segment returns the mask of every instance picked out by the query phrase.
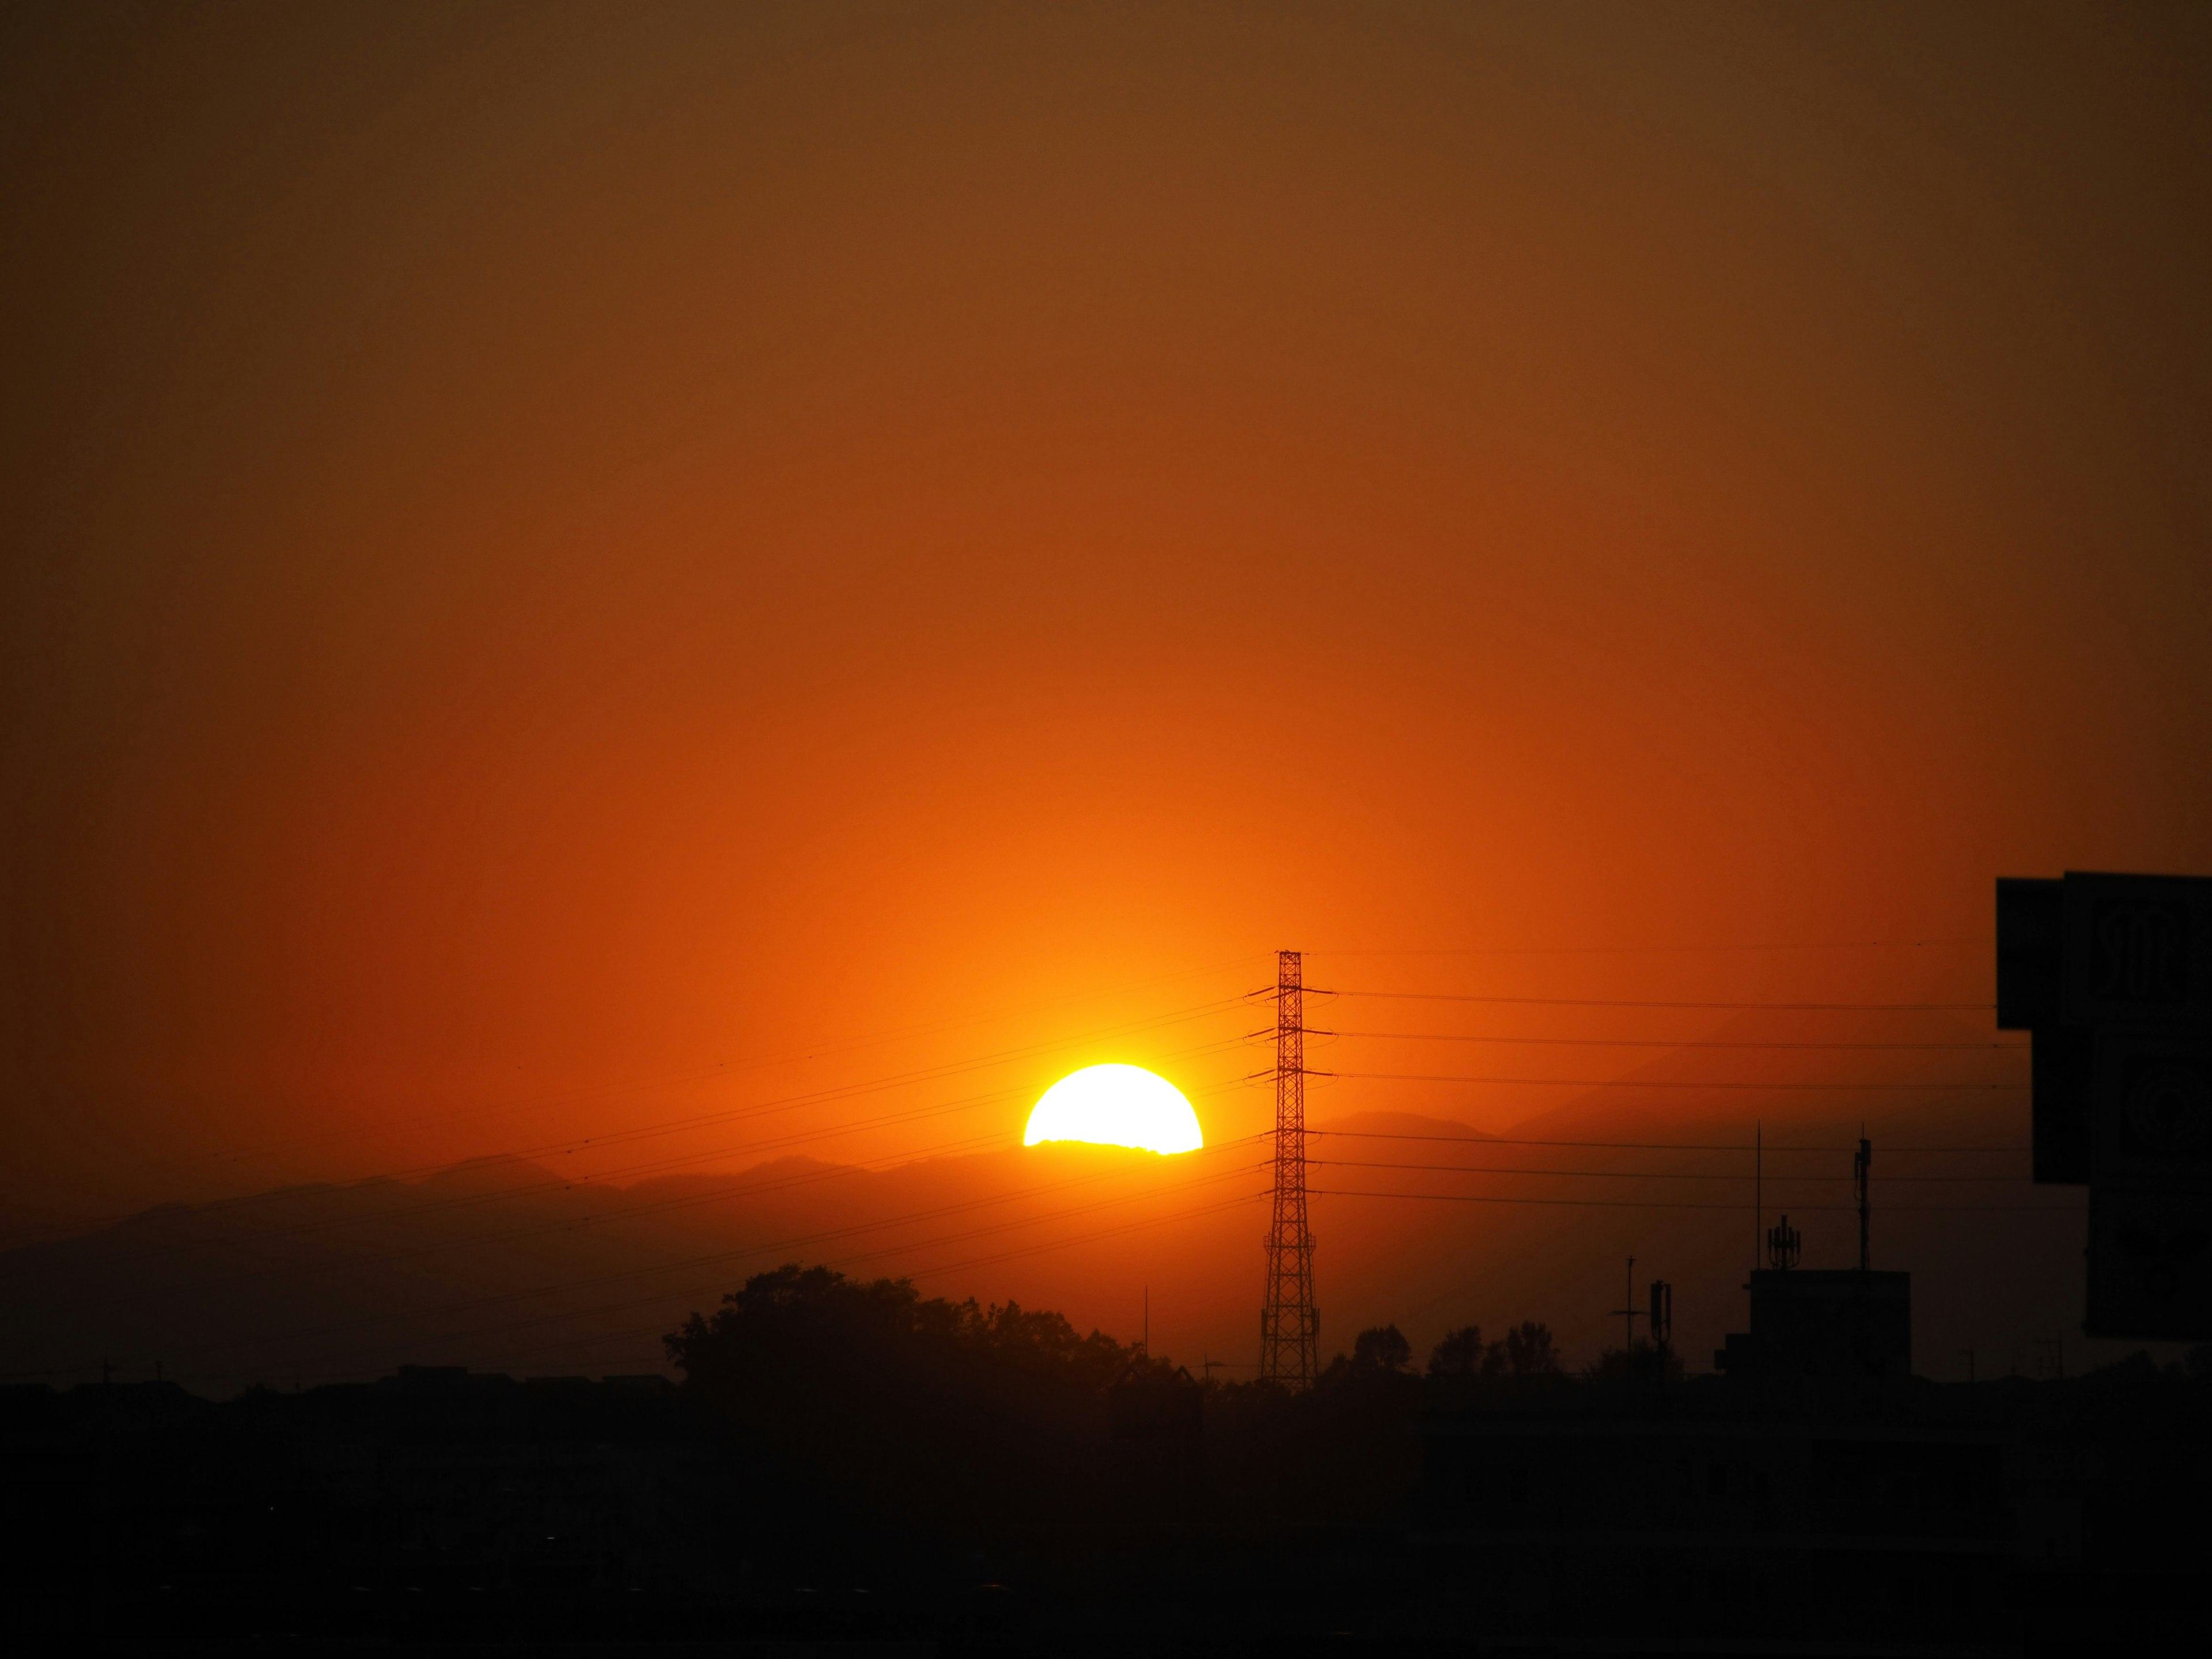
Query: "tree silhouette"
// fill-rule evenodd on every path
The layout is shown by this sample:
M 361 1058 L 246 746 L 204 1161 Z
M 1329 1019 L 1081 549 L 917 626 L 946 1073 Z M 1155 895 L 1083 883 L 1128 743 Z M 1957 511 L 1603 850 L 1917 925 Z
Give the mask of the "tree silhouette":
M 1583 1376 L 1589 1382 L 1611 1388 L 1624 1386 L 1650 1386 L 1680 1381 L 1684 1371 L 1680 1358 L 1668 1346 L 1656 1346 L 1641 1338 L 1626 1348 L 1611 1347 L 1603 1350 L 1596 1361 L 1583 1369 Z
M 1105 1441 L 1107 1389 L 1147 1358 L 1096 1331 L 1083 1336 L 1059 1313 L 922 1297 L 908 1280 L 855 1281 L 826 1267 L 789 1265 L 751 1277 L 709 1316 L 695 1313 L 665 1343 L 688 1391 L 723 1414 L 784 1495 L 786 1526 L 807 1505 L 907 1526 L 922 1516 L 1006 1528 L 1069 1507 L 1095 1480 L 1085 1460 Z
M 1355 1340 L 1352 1358 L 1353 1369 L 1362 1371 L 1401 1371 L 1409 1364 L 1412 1356 L 1411 1345 L 1394 1323 L 1383 1327 L 1371 1328 L 1360 1333 Z
M 1527 1320 L 1507 1332 L 1504 1343 L 1507 1369 L 1516 1376 L 1552 1376 L 1560 1374 L 1562 1368 L 1547 1325 Z
M 1480 1326 L 1468 1325 L 1446 1334 L 1435 1346 L 1428 1360 L 1427 1373 L 1431 1377 L 1472 1378 L 1480 1373 L 1486 1352 Z

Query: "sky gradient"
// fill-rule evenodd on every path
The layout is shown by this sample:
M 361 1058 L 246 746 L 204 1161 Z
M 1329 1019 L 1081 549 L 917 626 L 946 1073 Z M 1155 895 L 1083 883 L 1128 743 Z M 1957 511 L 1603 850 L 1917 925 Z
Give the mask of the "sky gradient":
M 1087 1060 L 1152 1064 L 1190 1091 L 1213 1141 L 1267 1121 L 1231 996 L 1266 982 L 1278 946 L 1314 951 L 1316 982 L 1554 996 L 1987 998 L 1992 877 L 2076 867 L 2212 872 L 2212 15 L 2200 7 L 397 7 L 11 5 L 0 26 L 0 511 L 6 528 L 0 1073 L 8 1205 L 64 1216 L 514 1149 L 1022 1050 L 969 1115 L 855 1129 L 824 1150 L 874 1160 L 1019 1129 L 1040 1088 Z M 1339 1100 L 1500 1125 L 1541 1109 L 1535 1097 L 1341 1084 Z M 1085 1036 L 1219 1001 L 1199 1035 Z M 787 1120 L 822 1129 L 866 1115 L 844 1098 Z

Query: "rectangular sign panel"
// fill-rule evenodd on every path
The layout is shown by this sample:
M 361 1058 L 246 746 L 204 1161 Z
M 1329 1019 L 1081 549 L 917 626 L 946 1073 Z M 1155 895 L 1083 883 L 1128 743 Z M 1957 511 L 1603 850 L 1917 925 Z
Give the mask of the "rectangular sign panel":
M 2094 1174 L 2090 1199 L 2087 1329 L 2090 1334 L 2137 1339 L 2200 1340 L 2212 1335 L 2212 1033 L 2198 1029 L 2104 1030 L 2095 1036 L 2091 1109 Z
M 2068 873 L 2064 879 L 2063 1018 L 2068 1024 L 2101 1026 L 2212 1024 L 2212 878 Z
M 2203 1340 L 2212 1337 L 2212 878 L 2069 872 L 2060 880 L 2001 878 L 1996 884 L 1996 1025 L 2030 1030 L 2033 1179 L 2040 1184 L 2088 1184 L 2087 1303 L 2084 1328 L 2090 1334 L 2139 1340 Z
M 2094 1060 L 2094 1087 L 2092 1110 L 2094 1176 L 2100 1182 L 2110 1178 L 2212 1182 L 2212 1032 L 2177 1030 L 2160 1032 L 2109 1031 L 2097 1036 Z

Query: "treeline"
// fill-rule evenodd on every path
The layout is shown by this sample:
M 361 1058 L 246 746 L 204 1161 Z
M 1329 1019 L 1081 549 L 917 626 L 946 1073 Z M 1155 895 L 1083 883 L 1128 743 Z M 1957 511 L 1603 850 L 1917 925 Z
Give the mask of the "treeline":
M 929 1391 L 962 1386 L 1060 1413 L 1134 1375 L 1177 1375 L 1180 1368 L 1095 1330 L 1084 1336 L 1058 1312 L 923 1297 L 907 1280 L 854 1281 L 829 1268 L 789 1265 L 753 1276 L 711 1316 L 693 1315 L 664 1340 L 669 1358 L 700 1394 L 714 1396 L 782 1399 L 811 1417 L 826 1409 L 819 1385 L 842 1372 L 862 1370 L 883 1381 L 896 1376 Z M 1425 1375 L 1441 1382 L 1529 1382 L 1568 1375 L 1548 1326 L 1526 1320 L 1491 1341 L 1472 1323 L 1446 1334 L 1427 1356 Z M 1326 1367 L 1319 1383 L 1325 1389 L 1413 1370 L 1412 1346 L 1395 1324 L 1365 1329 Z M 1603 1357 L 1585 1376 L 1601 1375 L 1607 1368 Z M 1209 1382 L 1215 1390 L 1255 1386 Z
M 1549 1327 L 1529 1320 L 1508 1329 L 1502 1339 L 1486 1341 L 1480 1326 L 1469 1324 L 1446 1334 L 1431 1351 L 1425 1370 L 1430 1378 L 1458 1382 L 1528 1381 L 1565 1375 Z M 1321 1381 L 1327 1385 L 1383 1371 L 1405 1372 L 1412 1367 L 1412 1346 L 1394 1323 L 1359 1332 L 1349 1353 L 1340 1353 L 1326 1370 Z
M 687 1390 L 727 1420 L 781 1508 L 776 1524 L 908 1532 L 920 1522 L 940 1533 L 1068 1513 L 1097 1482 L 1109 1389 L 1123 1376 L 1149 1369 L 1142 1353 L 1096 1331 L 1084 1336 L 1058 1313 L 923 1297 L 906 1280 L 857 1281 L 826 1268 L 789 1266 L 754 1276 L 710 1316 L 694 1315 L 665 1342 Z
M 1417 1369 L 1410 1344 L 1394 1324 L 1362 1331 L 1304 1395 L 1253 1381 L 1194 1381 L 1184 1370 L 1095 1330 L 1083 1334 L 1057 1312 L 923 1297 L 906 1280 L 856 1280 L 824 1267 L 791 1265 L 753 1276 L 709 1315 L 695 1314 L 665 1341 L 687 1393 L 729 1424 L 793 1523 L 907 1533 L 922 1518 L 939 1534 L 1139 1516 L 1165 1501 L 1189 1513 L 1352 1517 L 1390 1510 L 1418 1479 L 1416 1420 L 1431 1406 L 1576 1388 L 1547 1326 L 1525 1321 L 1491 1340 L 1474 1325 L 1450 1332 Z M 1188 1391 L 1195 1446 L 1156 1455 L 1148 1474 L 1131 1476 L 1147 1453 L 1125 1443 L 1115 1408 L 1132 1389 Z M 1277 1455 L 1294 1437 L 1298 1457 Z

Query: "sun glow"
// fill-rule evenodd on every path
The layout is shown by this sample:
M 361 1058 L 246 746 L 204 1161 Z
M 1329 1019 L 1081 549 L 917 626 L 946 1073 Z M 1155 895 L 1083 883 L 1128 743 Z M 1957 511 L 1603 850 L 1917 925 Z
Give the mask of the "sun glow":
M 1040 1097 L 1028 1119 L 1024 1144 L 1030 1146 L 1048 1141 L 1074 1141 L 1135 1147 L 1164 1154 L 1199 1150 L 1204 1146 L 1199 1121 L 1188 1101 L 1171 1083 L 1141 1067 L 1123 1064 L 1103 1064 L 1085 1067 L 1058 1081 Z

